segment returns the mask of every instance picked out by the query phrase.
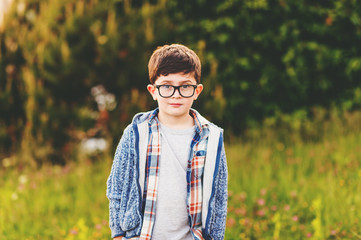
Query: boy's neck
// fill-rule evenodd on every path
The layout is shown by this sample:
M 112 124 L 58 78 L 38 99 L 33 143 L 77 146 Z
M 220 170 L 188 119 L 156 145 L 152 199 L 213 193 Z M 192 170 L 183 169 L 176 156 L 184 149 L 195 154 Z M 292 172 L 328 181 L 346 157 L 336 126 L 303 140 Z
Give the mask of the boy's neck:
M 174 129 L 185 129 L 190 128 L 194 126 L 194 120 L 192 116 L 188 114 L 187 114 L 183 116 L 176 117 L 174 116 L 170 116 L 160 112 L 158 114 L 158 118 L 161 123 L 167 127 Z

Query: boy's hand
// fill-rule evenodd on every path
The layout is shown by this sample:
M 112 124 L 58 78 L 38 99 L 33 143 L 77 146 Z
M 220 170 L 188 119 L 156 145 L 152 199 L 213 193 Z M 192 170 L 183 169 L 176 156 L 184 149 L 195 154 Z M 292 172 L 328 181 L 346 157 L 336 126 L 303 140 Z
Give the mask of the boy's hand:
M 113 238 L 113 240 L 122 240 L 124 238 L 122 236 L 118 236 L 120 237 Z

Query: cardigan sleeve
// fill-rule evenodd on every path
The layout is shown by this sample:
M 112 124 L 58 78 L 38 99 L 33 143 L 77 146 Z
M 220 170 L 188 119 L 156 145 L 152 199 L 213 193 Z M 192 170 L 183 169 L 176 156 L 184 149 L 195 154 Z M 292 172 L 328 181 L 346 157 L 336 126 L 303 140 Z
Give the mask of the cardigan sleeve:
M 121 183 L 125 180 L 124 176 L 127 174 L 123 171 L 127 168 L 122 165 L 125 165 L 125 158 L 129 153 L 129 142 L 131 141 L 132 133 L 132 129 L 129 125 L 125 130 L 116 149 L 111 170 L 110 174 L 107 181 L 107 186 L 106 195 L 109 200 L 109 224 L 111 231 L 112 238 L 125 235 L 125 232 L 121 228 L 121 218 L 122 218 L 120 209 L 121 207 L 121 202 L 122 190 Z
M 228 173 L 226 156 L 224 147 L 224 143 L 222 143 L 222 148 L 220 158 L 218 173 L 216 177 L 215 205 L 215 211 L 213 217 L 211 225 L 210 234 L 214 240 L 220 240 L 224 239 L 227 212 L 228 190 Z

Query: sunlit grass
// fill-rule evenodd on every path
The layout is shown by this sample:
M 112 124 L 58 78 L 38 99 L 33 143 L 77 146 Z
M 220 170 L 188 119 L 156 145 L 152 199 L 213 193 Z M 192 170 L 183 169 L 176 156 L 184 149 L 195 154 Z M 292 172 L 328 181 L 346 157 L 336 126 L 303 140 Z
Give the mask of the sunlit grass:
M 361 140 L 359 126 L 347 125 L 347 115 L 345 121 L 332 124 L 325 122 L 332 131 L 326 132 L 318 142 L 311 142 L 298 140 L 285 142 L 280 142 L 277 136 L 273 138 L 258 138 L 233 144 L 227 147 L 227 155 L 229 167 L 229 186 L 230 192 L 226 239 L 360 239 L 361 226 L 360 221 L 361 214 L 358 210 L 361 206 L 361 199 L 359 195 L 361 188 L 361 172 L 360 168 L 361 158 Z M 271 129 L 265 129 L 266 135 L 273 136 L 277 130 Z
M 96 163 L 85 162 L 74 164 L 69 164 L 64 167 L 44 167 L 38 171 L 34 172 L 25 170 L 21 171 L 14 169 L 1 170 L 2 177 L 0 192 L 1 197 L 0 218 L 0 236 L 4 236 L 7 239 L 16 239 L 20 238 L 31 239 L 104 239 L 109 238 L 108 215 L 108 201 L 105 195 L 106 183 L 106 179 L 110 169 L 110 159 Z

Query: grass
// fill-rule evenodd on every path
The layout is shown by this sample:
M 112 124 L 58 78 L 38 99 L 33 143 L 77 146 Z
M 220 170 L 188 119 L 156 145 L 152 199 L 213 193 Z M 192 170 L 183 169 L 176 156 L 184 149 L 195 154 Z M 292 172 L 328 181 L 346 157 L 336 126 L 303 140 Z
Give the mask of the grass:
M 47 166 L 35 172 L 26 170 L 20 171 L 16 169 L 2 170 L 1 173 L 2 178 L 0 182 L 0 235 L 7 239 L 109 239 L 110 234 L 108 224 L 108 201 L 105 196 L 106 179 L 111 167 L 111 160 L 96 163 L 86 162 L 74 164 L 69 164 L 64 167 L 57 166 L 53 167 Z
M 361 199 L 359 195 L 361 188 L 361 172 L 360 167 L 361 157 L 361 139 L 356 133 L 348 136 L 341 136 L 337 139 L 327 140 L 319 143 L 307 144 L 300 143 L 286 146 L 281 143 L 272 144 L 258 143 L 247 143 L 229 146 L 227 150 L 227 154 L 229 161 L 229 209 L 226 239 L 304 239 L 308 238 L 317 239 L 359 239 L 361 225 L 359 221 L 361 214 L 358 210 L 361 206 Z M 279 229 L 275 228 L 278 223 Z
M 300 125 L 293 122 L 291 127 L 269 120 L 266 127 L 253 130 L 247 138 L 226 145 L 229 173 L 229 197 L 226 239 L 361 239 L 361 199 L 360 194 L 361 184 L 361 112 L 351 114 L 345 112 L 341 117 L 331 116 L 310 122 L 304 120 Z M 0 239 L 110 239 L 110 232 L 108 225 L 108 201 L 105 196 L 106 181 L 111 167 L 111 156 L 102 156 L 95 162 L 80 159 L 75 163 L 70 163 L 65 166 L 44 166 L 37 171 L 12 165 L 12 159 L 3 159 L 0 169 Z M 314 132 L 323 134 L 316 141 Z
M 228 146 L 227 155 L 229 166 L 229 210 L 227 222 L 226 239 L 361 239 L 361 214 L 359 210 L 361 206 L 361 199 L 359 193 L 361 189 L 361 148 L 360 125 L 361 116 L 359 112 L 352 113 L 345 113 L 341 116 L 334 115 L 322 120 L 304 121 L 299 127 L 288 132 L 286 139 L 279 134 L 287 127 L 277 128 L 276 124 L 253 133 L 253 138 Z M 312 126 L 308 132 L 323 132 L 322 136 L 317 136 L 317 142 L 304 135 L 305 130 L 301 126 Z

